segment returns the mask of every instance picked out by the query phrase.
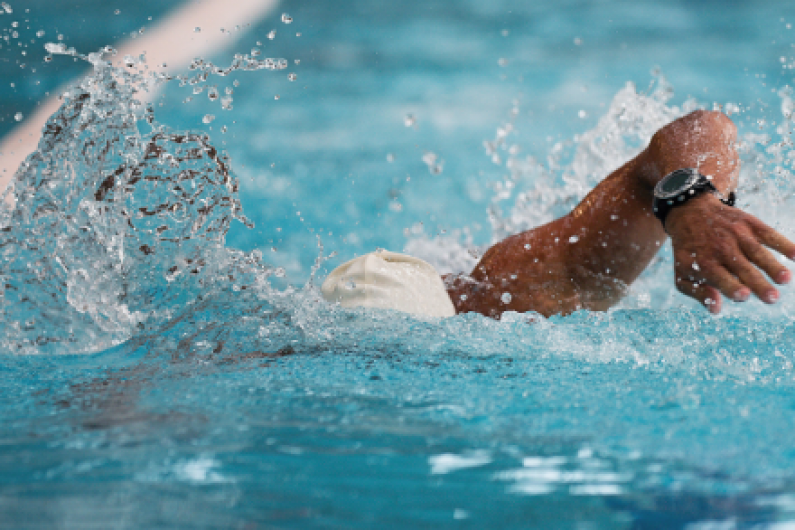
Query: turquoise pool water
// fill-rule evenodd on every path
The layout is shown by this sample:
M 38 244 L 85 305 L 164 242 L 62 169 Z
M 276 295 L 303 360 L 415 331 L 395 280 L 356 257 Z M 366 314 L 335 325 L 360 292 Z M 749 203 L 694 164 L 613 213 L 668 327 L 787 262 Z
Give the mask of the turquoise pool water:
M 0 388 L 0 527 L 15 528 L 423 528 L 795 528 L 795 521 L 793 293 L 788 287 L 772 309 L 750 301 L 715 319 L 674 292 L 667 248 L 618 309 L 549 319 L 512 313 L 499 322 L 469 314 L 431 323 L 388 312 L 345 311 L 321 303 L 315 284 L 330 267 L 377 246 L 414 252 L 445 270 L 464 270 L 489 241 L 560 214 L 611 169 L 638 150 L 657 127 L 693 107 L 719 105 L 732 113 L 743 137 L 742 205 L 793 237 L 790 121 L 795 9 L 789 2 L 558 2 L 396 2 L 381 6 L 356 0 L 343 8 L 332 2 L 283 2 L 271 17 L 253 25 L 235 46 L 206 59 L 227 66 L 235 52 L 288 60 L 287 69 L 240 71 L 181 87 L 178 79 L 168 83 L 152 115 L 134 107 L 124 87 L 111 88 L 112 71 L 99 67 L 91 99 L 71 98 L 60 114 L 64 134 L 48 136 L 18 184 L 18 210 L 3 213 Z M 63 7 L 32 1 L 4 16 L 2 108 L 4 132 L 18 111 L 28 116 L 37 98 L 83 67 L 59 54 L 45 64 L 43 46 L 57 35 L 86 54 L 164 14 L 171 5 L 140 1 L 135 8 L 99 2 Z M 231 111 L 208 99 L 205 84 L 234 92 Z M 162 208 L 154 223 L 130 211 Z M 283 11 L 295 19 L 288 27 L 279 20 Z

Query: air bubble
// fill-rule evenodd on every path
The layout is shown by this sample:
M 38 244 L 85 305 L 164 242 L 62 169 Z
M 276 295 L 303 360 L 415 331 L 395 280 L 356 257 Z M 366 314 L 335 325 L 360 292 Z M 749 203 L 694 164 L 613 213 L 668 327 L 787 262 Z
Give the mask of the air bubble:
M 503 304 L 509 304 L 512 300 L 512 296 L 510 293 L 506 292 L 501 295 L 501 300 Z
M 282 22 L 286 24 L 289 24 L 293 22 L 293 18 L 288 14 L 287 13 L 283 13 L 281 17 Z

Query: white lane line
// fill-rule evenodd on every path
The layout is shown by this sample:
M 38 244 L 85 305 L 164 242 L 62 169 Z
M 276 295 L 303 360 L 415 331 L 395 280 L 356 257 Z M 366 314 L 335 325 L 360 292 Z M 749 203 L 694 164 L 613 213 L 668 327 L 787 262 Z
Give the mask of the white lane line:
M 145 52 L 150 71 L 165 63 L 165 70 L 176 71 L 185 67 L 195 57 L 227 48 L 243 35 L 243 31 L 223 32 L 219 29 L 233 30 L 237 25 L 254 24 L 272 12 L 279 5 L 279 0 L 194 0 L 173 12 L 138 38 L 126 40 L 116 47 L 119 64 L 126 55 L 137 56 Z M 0 141 L 0 190 L 4 190 L 11 181 L 16 170 L 29 154 L 35 150 L 47 120 L 61 105 L 60 95 L 67 89 L 68 84 L 59 88 L 54 95 L 43 101 L 37 106 L 35 111 Z M 154 92 L 140 92 L 139 97 L 146 103 L 158 95 Z M 97 50 L 79 50 L 83 53 L 93 52 Z M 201 32 L 195 32 L 195 27 L 201 27 Z

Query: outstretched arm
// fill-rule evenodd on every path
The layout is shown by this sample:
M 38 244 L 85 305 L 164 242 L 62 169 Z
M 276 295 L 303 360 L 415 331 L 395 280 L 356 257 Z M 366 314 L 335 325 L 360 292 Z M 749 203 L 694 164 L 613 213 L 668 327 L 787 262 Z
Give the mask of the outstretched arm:
M 579 309 L 605 310 L 620 300 L 628 287 L 648 265 L 666 238 L 666 232 L 651 210 L 654 186 L 661 178 L 677 169 L 691 167 L 712 178 L 712 182 L 723 195 L 736 187 L 739 171 L 739 159 L 735 149 L 736 128 L 729 118 L 718 112 L 696 111 L 660 129 L 643 152 L 607 177 L 568 215 L 535 229 L 509 237 L 489 249 L 470 275 L 447 279 L 448 291 L 459 313 L 472 311 L 495 317 L 506 311 L 536 311 L 544 315 L 567 314 Z M 713 194 L 704 194 L 673 210 L 666 220 L 666 228 L 673 240 L 677 289 L 707 305 L 715 314 L 721 310 L 721 293 L 736 301 L 746 300 L 752 292 L 768 303 L 774 303 L 779 294 L 758 269 L 762 270 L 776 283 L 787 283 L 792 275 L 764 247 L 768 247 L 795 259 L 795 245 L 753 216 L 723 204 Z

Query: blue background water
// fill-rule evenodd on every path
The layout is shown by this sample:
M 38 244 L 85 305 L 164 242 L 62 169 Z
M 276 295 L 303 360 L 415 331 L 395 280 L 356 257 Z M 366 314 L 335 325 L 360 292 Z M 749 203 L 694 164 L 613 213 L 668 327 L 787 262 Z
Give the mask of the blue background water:
M 364 527 L 709 528 L 709 520 L 726 528 L 783 527 L 795 510 L 795 455 L 791 441 L 793 358 L 790 306 L 767 312 L 755 304 L 717 320 L 675 298 L 664 309 L 625 307 L 606 315 L 583 315 L 540 321 L 517 315 L 496 323 L 470 314 L 441 323 L 421 323 L 406 317 L 313 308 L 311 294 L 284 302 L 240 294 L 232 301 L 220 296 L 114 348 L 91 355 L 29 355 L 0 357 L 0 525 L 7 527 Z M 417 236 L 469 228 L 480 245 L 492 238 L 486 208 L 507 169 L 491 162 L 482 145 L 517 107 L 515 144 L 543 160 L 555 144 L 593 128 L 627 80 L 648 87 L 658 66 L 673 86 L 677 105 L 692 96 L 705 105 L 735 103 L 744 110 L 735 118 L 744 133 L 758 131 L 757 120 L 781 121 L 779 89 L 793 79 L 780 61 L 791 62 L 795 8 L 790 2 L 557 2 L 393 2 L 381 5 L 356 0 L 343 6 L 330 2 L 284 2 L 273 16 L 256 25 L 231 49 L 246 52 L 260 40 L 265 55 L 301 61 L 286 71 L 245 73 L 217 82 L 221 89 L 236 80 L 233 111 L 224 111 L 201 95 L 184 104 L 188 90 L 168 86 L 157 119 L 175 128 L 205 129 L 228 151 L 241 182 L 243 207 L 257 228 L 234 227 L 228 245 L 263 252 L 266 261 L 287 268 L 289 284 L 302 285 L 318 254 L 316 235 L 342 259 L 381 246 L 399 250 Z M 170 3 L 84 2 L 76 6 L 30 1 L 0 21 L 22 20 L 29 53 L 23 61 L 14 39 L 1 50 L 3 132 L 16 112 L 29 113 L 37 99 L 82 68 L 62 57 L 44 65 L 41 46 L 59 32 L 82 51 L 93 50 L 162 16 Z M 430 150 L 445 160 L 442 173 L 433 176 L 421 159 Z M 284 10 L 296 20 L 288 27 L 277 19 Z M 769 221 L 784 224 L 789 217 L 771 212 Z M 209 128 L 200 119 L 208 112 L 217 116 Z M 407 113 L 416 117 L 416 128 L 403 124 Z M 214 62 L 228 63 L 229 52 L 219 52 Z M 663 277 L 647 281 L 668 288 Z

